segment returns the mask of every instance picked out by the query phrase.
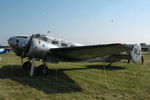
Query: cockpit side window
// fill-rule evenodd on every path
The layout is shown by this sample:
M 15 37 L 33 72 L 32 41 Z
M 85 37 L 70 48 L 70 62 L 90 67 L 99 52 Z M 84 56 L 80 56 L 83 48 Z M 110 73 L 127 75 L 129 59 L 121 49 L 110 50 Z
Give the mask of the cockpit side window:
M 47 38 L 45 37 L 41 37 L 42 40 L 47 41 Z
M 74 45 L 70 45 L 70 47 L 76 47 Z
M 61 46 L 65 47 L 69 46 L 65 43 L 61 43 Z
M 58 44 L 58 42 L 53 40 L 52 39 L 52 44 Z

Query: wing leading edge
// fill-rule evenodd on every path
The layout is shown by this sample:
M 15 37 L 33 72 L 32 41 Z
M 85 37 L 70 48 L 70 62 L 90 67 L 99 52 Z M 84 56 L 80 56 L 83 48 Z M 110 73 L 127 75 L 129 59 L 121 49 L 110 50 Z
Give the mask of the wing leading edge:
M 104 56 L 118 53 L 125 52 L 131 50 L 131 48 L 125 45 L 119 44 L 109 44 L 105 45 L 98 45 L 84 46 L 74 47 L 62 48 L 58 48 L 50 49 L 50 52 L 47 54 L 50 56 L 56 57 L 60 59 L 72 61 L 81 61 L 90 59 L 94 59 L 95 58 Z

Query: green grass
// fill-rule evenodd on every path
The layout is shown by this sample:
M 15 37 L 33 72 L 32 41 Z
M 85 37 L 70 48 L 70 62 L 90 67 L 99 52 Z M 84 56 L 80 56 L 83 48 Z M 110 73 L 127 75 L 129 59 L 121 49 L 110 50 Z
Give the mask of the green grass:
M 2 55 L 2 59 L 0 62 L 0 100 L 150 100 L 150 55 L 145 55 L 145 65 L 140 64 L 136 64 L 132 63 L 128 65 L 126 61 L 115 63 L 110 67 L 105 67 L 108 63 L 66 63 L 52 64 L 48 64 L 50 71 L 49 75 L 45 76 L 38 76 L 30 77 L 26 75 L 24 70 L 21 67 L 21 62 L 20 58 L 16 56 L 12 53 L 9 53 L 9 55 Z M 36 62 L 36 66 L 40 64 L 39 62 Z

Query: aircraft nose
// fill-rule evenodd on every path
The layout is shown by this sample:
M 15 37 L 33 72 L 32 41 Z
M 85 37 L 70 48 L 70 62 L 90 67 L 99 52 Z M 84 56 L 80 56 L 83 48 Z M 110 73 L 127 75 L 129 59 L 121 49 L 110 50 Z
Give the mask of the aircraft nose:
M 6 41 L 8 41 L 8 43 L 10 43 L 12 38 L 10 38 Z
M 11 41 L 11 38 L 10 38 L 7 40 L 8 42 L 9 45 Z
M 12 38 L 11 36 L 8 40 L 8 44 L 10 45 L 13 44 L 14 40 L 13 36 Z

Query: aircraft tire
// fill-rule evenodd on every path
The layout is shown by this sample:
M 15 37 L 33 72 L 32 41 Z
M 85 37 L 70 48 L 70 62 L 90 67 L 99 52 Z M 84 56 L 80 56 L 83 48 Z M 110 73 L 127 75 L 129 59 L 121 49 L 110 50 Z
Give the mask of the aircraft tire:
M 36 73 L 38 75 L 47 75 L 48 73 L 48 67 L 45 65 L 41 65 L 37 68 Z
M 27 71 L 31 69 L 31 62 L 28 61 L 24 63 L 22 67 L 24 68 L 22 69 L 25 69 Z

